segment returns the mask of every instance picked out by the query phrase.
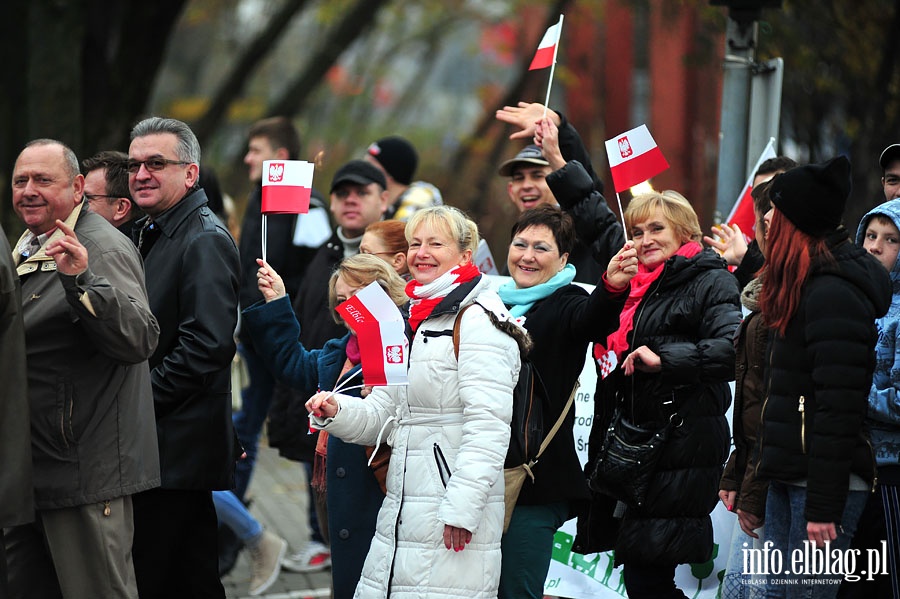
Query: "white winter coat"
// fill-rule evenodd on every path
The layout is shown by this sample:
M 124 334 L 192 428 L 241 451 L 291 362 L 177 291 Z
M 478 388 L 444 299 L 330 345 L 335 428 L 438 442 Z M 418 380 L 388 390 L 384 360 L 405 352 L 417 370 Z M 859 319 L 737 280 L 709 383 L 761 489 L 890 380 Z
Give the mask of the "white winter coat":
M 501 565 L 500 545 L 504 512 L 503 462 L 508 448 L 513 389 L 520 367 L 518 347 L 512 337 L 494 327 L 483 309 L 475 307 L 466 311 L 461 319 L 459 360 L 454 357 L 451 334 L 456 312 L 433 315 L 420 324 L 412 342 L 408 387 L 377 387 L 365 400 L 339 395 L 340 412 L 332 419 L 314 419 L 314 424 L 349 442 L 373 445 L 382 431 L 382 442 L 389 437 L 392 451 L 387 481 L 387 495 L 378 516 L 376 532 L 354 597 L 359 598 L 494 598 L 497 594 Z M 462 303 L 462 307 L 475 299 L 503 319 L 509 318 L 502 303 L 483 278 Z M 442 537 L 445 523 L 472 531 L 472 541 L 461 552 L 446 549 Z

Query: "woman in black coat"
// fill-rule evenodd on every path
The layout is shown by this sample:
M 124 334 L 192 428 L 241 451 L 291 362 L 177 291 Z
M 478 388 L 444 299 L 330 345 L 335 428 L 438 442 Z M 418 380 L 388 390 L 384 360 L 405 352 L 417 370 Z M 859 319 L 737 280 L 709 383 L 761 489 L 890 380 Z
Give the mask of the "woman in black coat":
M 623 575 L 629 598 L 685 597 L 673 582 L 676 564 L 708 561 L 714 548 L 710 514 L 717 501 L 718 482 L 729 447 L 729 432 L 725 414 L 731 399 L 728 383 L 734 376 L 734 334 L 741 316 L 737 284 L 720 257 L 711 250 L 700 248 L 701 232 L 696 214 L 685 198 L 673 190 L 640 195 L 630 201 L 624 215 L 640 261 L 639 272 L 630 282 L 629 296 L 621 313 L 619 329 L 608 338 L 608 348 L 616 353 L 620 367 L 598 385 L 587 472 L 591 472 L 614 406 L 618 405 L 629 422 L 645 428 L 660 428 L 671 419 L 675 422 L 651 480 L 643 505 L 626 505 L 615 545 L 615 563 L 624 565 Z M 610 507 L 606 496 L 595 496 L 591 515 L 579 519 L 579 551 L 609 549 L 602 546 L 599 512 Z
M 582 369 L 589 341 L 603 337 L 613 329 L 625 296 L 606 293 L 600 286 L 590 295 L 582 288 L 571 283 L 577 271 L 567 260 L 574 244 L 575 234 L 572 217 L 555 206 L 544 205 L 522 213 L 513 228 L 507 263 L 513 281 L 500 287 L 498 293 L 511 312 L 529 333 L 534 344 L 529 356 L 546 389 L 549 402 L 543 409 L 543 427 L 546 434 L 565 409 Z M 499 598 L 541 598 L 551 557 L 554 533 L 587 502 L 589 494 L 576 451 L 573 434 L 575 410 L 571 407 L 558 431 L 533 469 L 534 481 L 526 478 L 507 529 L 502 538 L 502 562 Z M 623 289 L 637 270 L 635 250 L 629 245 L 614 256 L 606 276 Z
M 875 363 L 876 319 L 886 313 L 891 301 L 891 285 L 886 269 L 876 260 L 851 243 L 840 219 L 850 190 L 850 162 L 840 156 L 825 163 L 796 167 L 772 179 L 769 195 L 774 207 L 765 217 L 769 225 L 768 254 L 763 291 L 760 300 L 761 312 L 772 332 L 767 351 L 766 392 L 756 450 L 758 477 L 770 480 L 765 515 L 765 538 L 787 563 L 794 550 L 830 544 L 830 552 L 847 549 L 875 478 L 874 454 L 863 422 Z M 807 597 L 835 597 L 841 576 L 816 575 L 814 571 L 791 584 L 791 592 L 801 592 Z M 767 597 L 784 593 L 785 583 L 770 576 Z

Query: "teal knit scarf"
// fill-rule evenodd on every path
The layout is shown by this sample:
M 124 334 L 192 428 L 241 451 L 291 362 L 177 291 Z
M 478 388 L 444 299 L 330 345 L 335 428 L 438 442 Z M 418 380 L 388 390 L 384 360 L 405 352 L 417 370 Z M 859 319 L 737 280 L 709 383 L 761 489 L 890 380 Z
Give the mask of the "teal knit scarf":
M 514 281 L 507 282 L 498 289 L 498 293 L 502 301 L 509 307 L 510 313 L 513 317 L 520 317 L 527 313 L 534 303 L 549 296 L 557 290 L 573 282 L 576 272 L 575 266 L 568 264 L 546 282 L 526 288 L 517 288 Z

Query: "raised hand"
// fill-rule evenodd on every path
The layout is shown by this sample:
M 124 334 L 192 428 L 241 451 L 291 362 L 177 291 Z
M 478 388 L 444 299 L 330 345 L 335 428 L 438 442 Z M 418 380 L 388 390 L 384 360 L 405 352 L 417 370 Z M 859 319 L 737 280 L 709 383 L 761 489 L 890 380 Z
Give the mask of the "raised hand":
M 44 252 L 55 260 L 58 272 L 67 275 L 76 276 L 86 271 L 88 266 L 88 253 L 86 249 L 79 241 L 73 229 L 60 220 L 55 221 L 57 226 L 65 235 L 48 243 Z
M 267 303 L 280 298 L 286 295 L 286 290 L 281 276 L 266 262 L 261 259 L 257 259 L 257 263 L 260 267 L 257 274 L 258 283 L 258 287 L 264 298 Z
M 631 279 L 638 273 L 638 260 L 633 241 L 626 241 L 625 245 L 612 257 L 608 265 L 606 273 L 607 281 L 613 289 L 623 290 L 629 286 Z
M 544 105 L 539 103 L 533 103 L 519 102 L 516 107 L 505 106 L 501 109 L 496 111 L 495 116 L 496 119 L 517 127 L 520 129 L 510 134 L 509 139 L 513 140 L 520 139 L 529 139 L 534 137 L 535 126 L 544 117 Z M 551 110 L 547 110 L 546 116 L 558 127 L 561 122 L 561 120 L 557 114 Z
M 712 226 L 712 232 L 715 237 L 704 236 L 703 240 L 717 251 L 726 261 L 729 266 L 739 266 L 747 251 L 748 246 L 740 227 L 736 225 L 723 224 Z
M 535 144 L 541 148 L 543 156 L 548 162 L 553 170 L 557 170 L 561 168 L 566 164 L 559 147 L 558 128 L 549 117 L 540 120 L 536 125 L 534 139 Z

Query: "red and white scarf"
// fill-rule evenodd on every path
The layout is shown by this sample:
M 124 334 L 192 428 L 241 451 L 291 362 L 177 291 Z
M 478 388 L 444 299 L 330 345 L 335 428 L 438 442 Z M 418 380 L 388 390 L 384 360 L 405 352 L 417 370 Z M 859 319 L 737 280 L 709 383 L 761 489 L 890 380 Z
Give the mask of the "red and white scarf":
M 437 305 L 450 293 L 461 285 L 472 280 L 481 274 L 477 267 L 472 262 L 459 266 L 443 274 L 430 283 L 423 285 L 413 280 L 406 285 L 406 294 L 411 298 L 409 323 L 413 331 L 416 331 L 420 323 L 426 319 Z
M 634 325 L 634 316 L 639 305 L 652 283 L 657 280 L 664 270 L 664 263 L 653 270 L 647 269 L 643 264 L 639 264 L 637 274 L 632 278 L 628 297 L 620 314 L 620 328 L 607 337 L 607 347 L 615 353 L 620 363 L 629 348 L 627 338 Z M 699 253 L 703 250 L 698 242 L 690 241 L 681 246 L 674 254 L 689 258 Z

